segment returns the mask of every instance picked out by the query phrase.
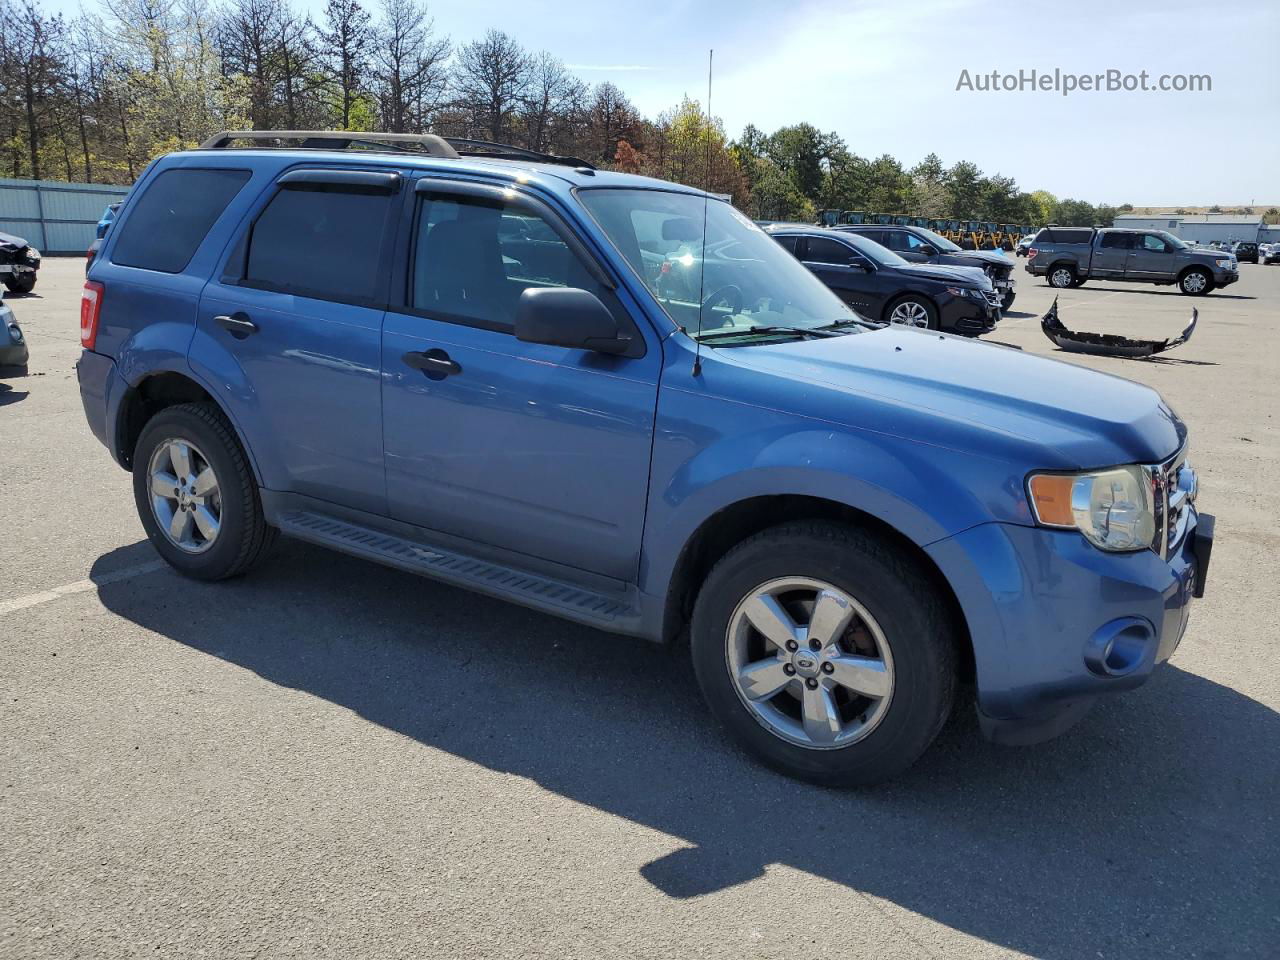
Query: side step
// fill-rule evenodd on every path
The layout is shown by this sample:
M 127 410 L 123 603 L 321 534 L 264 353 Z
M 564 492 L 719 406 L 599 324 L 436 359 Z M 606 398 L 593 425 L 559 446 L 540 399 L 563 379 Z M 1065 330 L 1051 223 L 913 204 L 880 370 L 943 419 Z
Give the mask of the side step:
M 274 521 L 286 535 L 579 622 L 615 632 L 638 633 L 640 626 L 639 611 L 627 603 L 625 597 L 599 593 L 530 573 L 419 543 L 322 514 L 296 510 L 280 514 Z

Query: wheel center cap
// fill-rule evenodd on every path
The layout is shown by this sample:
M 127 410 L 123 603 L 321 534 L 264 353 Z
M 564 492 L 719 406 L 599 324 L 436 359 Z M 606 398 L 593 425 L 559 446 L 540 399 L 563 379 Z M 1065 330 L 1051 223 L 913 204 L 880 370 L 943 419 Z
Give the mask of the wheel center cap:
M 820 671 L 821 664 L 819 654 L 805 649 L 801 649 L 792 654 L 792 664 L 798 675 L 806 679 L 816 677 Z

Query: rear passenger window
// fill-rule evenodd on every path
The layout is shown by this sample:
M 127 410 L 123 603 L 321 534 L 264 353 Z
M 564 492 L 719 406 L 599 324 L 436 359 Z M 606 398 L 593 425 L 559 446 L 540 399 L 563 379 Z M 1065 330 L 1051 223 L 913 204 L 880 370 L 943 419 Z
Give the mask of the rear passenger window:
M 506 204 L 495 200 L 444 194 L 429 194 L 419 201 L 412 273 L 412 307 L 440 319 L 451 319 L 492 330 L 512 332 L 518 300 L 526 288 L 571 287 L 588 290 L 612 308 L 614 296 L 586 267 L 570 247 L 547 221 L 521 204 Z
M 160 173 L 149 185 L 134 206 L 118 237 L 112 253 L 112 262 L 119 265 L 171 273 L 183 271 L 213 224 L 250 177 L 250 171 L 218 169 L 174 169 Z
M 327 184 L 302 183 L 282 187 L 258 217 L 249 236 L 244 282 L 254 287 L 318 299 L 369 304 L 377 302 L 384 288 L 382 245 L 392 197 L 388 192 L 340 188 Z

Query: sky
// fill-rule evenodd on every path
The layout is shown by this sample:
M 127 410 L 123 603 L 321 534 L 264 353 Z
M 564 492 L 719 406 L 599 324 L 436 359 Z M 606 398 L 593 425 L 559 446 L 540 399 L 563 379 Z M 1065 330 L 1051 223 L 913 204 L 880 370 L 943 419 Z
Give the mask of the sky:
M 708 50 L 715 49 L 712 108 L 733 138 L 750 122 L 767 132 L 800 120 L 840 134 L 856 153 L 870 158 L 887 152 L 909 166 L 933 151 L 948 165 L 963 159 L 1017 180 L 1021 188 L 1100 203 L 1164 206 L 1280 204 L 1280 3 L 1275 0 L 1073 0 L 1065 5 L 989 0 L 664 0 L 651 3 L 549 0 L 435 0 L 428 5 L 439 32 L 462 44 L 496 26 L 532 50 L 549 50 L 588 82 L 614 81 L 649 117 L 678 103 L 684 94 L 705 101 Z M 1208 74 L 1213 88 L 1203 92 L 1058 92 L 957 90 L 965 70 L 976 87 L 978 74 L 1055 71 L 1079 74 L 1148 72 L 1153 83 L 1163 74 Z M 45 8 L 71 12 L 95 0 L 42 0 Z M 318 15 L 325 0 L 294 0 Z

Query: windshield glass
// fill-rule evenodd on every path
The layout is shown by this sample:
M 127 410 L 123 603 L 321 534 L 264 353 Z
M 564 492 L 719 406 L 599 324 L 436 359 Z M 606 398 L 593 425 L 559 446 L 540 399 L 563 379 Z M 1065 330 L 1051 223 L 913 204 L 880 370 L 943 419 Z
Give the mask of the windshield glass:
M 924 228 L 919 228 L 920 233 L 933 245 L 940 251 L 945 252 L 955 252 L 962 251 L 960 247 L 944 237 L 931 230 Z
M 755 327 L 784 327 L 808 330 L 857 319 L 857 315 L 786 250 L 727 202 L 681 193 L 647 189 L 599 188 L 578 190 L 579 198 L 671 319 L 691 335 L 747 331 Z

